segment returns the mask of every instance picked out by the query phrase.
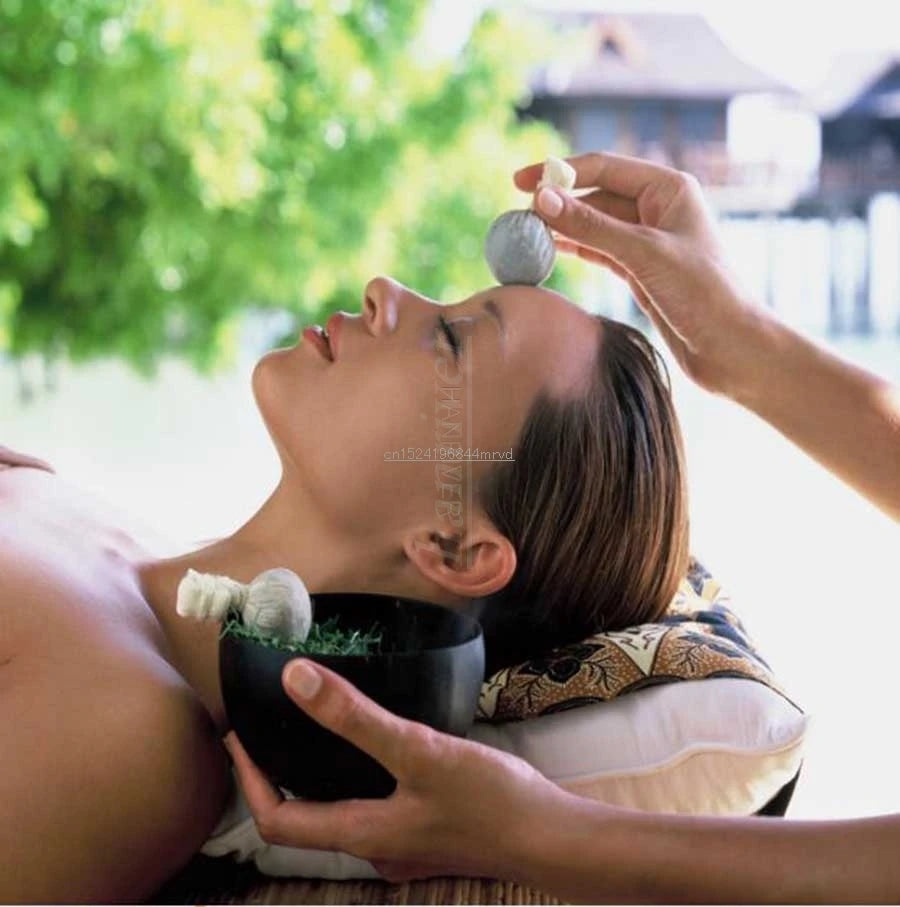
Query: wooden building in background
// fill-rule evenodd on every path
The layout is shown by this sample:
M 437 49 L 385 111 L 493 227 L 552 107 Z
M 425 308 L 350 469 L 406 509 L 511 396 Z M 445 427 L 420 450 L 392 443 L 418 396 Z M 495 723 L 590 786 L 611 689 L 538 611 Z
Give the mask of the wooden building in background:
M 900 193 L 900 56 L 894 53 L 842 55 L 819 90 L 807 97 L 739 59 L 700 15 L 635 13 L 537 12 L 563 49 L 532 73 L 530 100 L 521 108 L 520 115 L 548 120 L 568 137 L 573 151 L 607 150 L 649 159 L 696 174 L 714 208 L 724 216 L 756 219 L 765 236 L 764 295 L 769 305 L 775 306 L 776 224 L 794 218 L 821 218 L 827 227 L 825 257 L 804 261 L 804 267 L 828 269 L 828 330 L 867 333 L 873 329 L 871 282 L 873 245 L 869 203 L 878 192 Z M 759 95 L 768 109 L 801 112 L 820 133 L 820 151 L 800 170 L 776 150 L 739 161 L 729 155 L 729 107 L 736 98 Z M 891 330 L 893 315 L 880 312 L 880 322 Z M 778 129 L 777 120 L 771 119 L 758 128 Z M 746 127 L 737 140 L 746 139 Z
M 900 192 L 900 56 L 890 53 L 856 53 L 843 55 L 835 61 L 828 76 L 813 98 L 813 105 L 820 118 L 822 155 L 817 189 L 798 202 L 798 211 L 824 215 L 851 214 L 862 217 L 872 196 L 880 192 Z
M 521 111 L 523 116 L 548 120 L 569 138 L 574 152 L 601 149 L 642 157 L 693 172 L 715 196 L 715 189 L 738 186 L 767 188 L 778 177 L 767 169 L 738 167 L 728 158 L 728 104 L 741 94 L 758 93 L 799 97 L 793 89 L 742 61 L 730 50 L 702 16 L 679 14 L 618 14 L 589 12 L 543 13 L 554 33 L 570 35 L 571 53 L 540 66 L 532 76 L 530 101 Z

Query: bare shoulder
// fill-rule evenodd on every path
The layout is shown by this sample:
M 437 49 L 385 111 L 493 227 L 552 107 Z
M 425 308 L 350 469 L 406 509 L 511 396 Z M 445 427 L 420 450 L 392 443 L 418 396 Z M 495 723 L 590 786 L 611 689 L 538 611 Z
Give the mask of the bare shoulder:
M 28 468 L 0 471 L 0 696 L 0 903 L 85 901 L 113 903 L 145 899 L 194 854 L 219 819 L 230 780 L 227 760 L 210 717 L 191 688 L 167 660 L 163 633 L 135 583 L 132 538 L 77 488 L 48 473 Z
M 138 557 L 149 555 L 163 557 L 179 553 L 184 547 L 177 540 L 165 536 L 157 527 L 153 527 L 121 506 L 61 475 L 34 468 L 13 467 L 0 470 L 0 521 L 25 517 L 30 521 L 46 526 L 55 526 L 64 532 L 80 527 L 93 535 L 103 534 L 110 545 L 118 548 L 123 554 Z
M 154 663 L 150 673 L 121 671 L 114 660 L 79 666 L 76 657 L 49 659 L 25 651 L 0 666 L 0 725 L 9 731 L 0 753 L 0 849 L 9 868 L 0 873 L 0 902 L 124 902 L 146 898 L 198 850 L 218 820 L 230 781 L 226 758 L 208 716 L 189 687 L 163 660 Z

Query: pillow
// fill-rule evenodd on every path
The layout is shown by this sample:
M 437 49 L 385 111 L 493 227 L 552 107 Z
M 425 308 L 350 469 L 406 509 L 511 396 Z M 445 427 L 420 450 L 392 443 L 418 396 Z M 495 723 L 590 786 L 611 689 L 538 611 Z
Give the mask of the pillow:
M 484 684 L 471 738 L 519 755 L 567 790 L 610 803 L 651 811 L 725 815 L 749 815 L 760 811 L 799 771 L 808 719 L 780 687 L 729 606 L 727 594 L 699 562 L 693 559 L 687 576 L 661 622 L 598 635 L 496 674 Z
M 779 686 L 767 664 L 756 651 L 718 582 L 694 559 L 687 576 L 662 621 L 617 632 L 602 633 L 494 675 L 484 683 L 471 739 L 517 754 L 568 791 L 608 803 L 661 812 L 716 815 L 752 815 L 766 805 L 799 771 L 808 719 Z M 231 854 L 240 861 L 252 859 L 266 875 L 336 878 L 379 878 L 370 863 L 345 854 L 268 845 L 260 839 L 243 797 L 237 794 L 202 852 L 213 857 Z

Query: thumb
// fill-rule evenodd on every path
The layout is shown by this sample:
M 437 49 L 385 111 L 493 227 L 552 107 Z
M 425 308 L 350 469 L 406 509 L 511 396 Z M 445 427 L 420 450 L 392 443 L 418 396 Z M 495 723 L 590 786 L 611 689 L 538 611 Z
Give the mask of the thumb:
M 379 705 L 344 678 L 324 666 L 306 659 L 295 659 L 287 663 L 282 673 L 283 687 L 292 700 L 320 725 L 342 737 L 372 757 L 398 778 L 405 764 L 404 753 L 408 747 L 407 728 L 413 725 Z
M 544 187 L 537 193 L 535 206 L 537 212 L 553 230 L 585 246 L 608 254 L 633 273 L 639 272 L 653 251 L 653 235 L 646 227 L 625 222 L 601 211 L 556 187 Z

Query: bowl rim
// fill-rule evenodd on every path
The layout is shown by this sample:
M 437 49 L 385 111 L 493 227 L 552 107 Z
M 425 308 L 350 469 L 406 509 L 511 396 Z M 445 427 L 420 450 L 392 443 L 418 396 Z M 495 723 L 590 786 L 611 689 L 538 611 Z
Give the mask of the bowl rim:
M 334 664 L 356 663 L 369 660 L 374 661 L 396 659 L 412 659 L 426 652 L 437 652 L 457 650 L 483 639 L 483 629 L 480 622 L 470 614 L 435 603 L 403 596 L 380 593 L 356 592 L 329 592 L 325 593 L 310 593 L 314 611 L 317 599 L 336 599 L 350 595 L 391 601 L 448 612 L 468 624 L 469 636 L 458 643 L 424 647 L 415 649 L 363 654 L 330 655 L 326 653 L 309 653 L 291 652 L 276 646 L 272 646 L 258 640 L 222 633 L 219 640 L 220 646 L 226 643 L 260 649 L 270 653 L 276 653 L 288 660 L 299 658 L 307 658 L 327 665 Z

